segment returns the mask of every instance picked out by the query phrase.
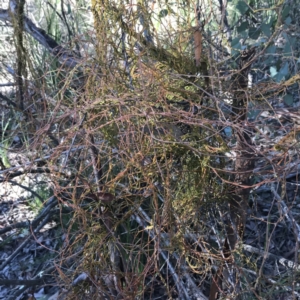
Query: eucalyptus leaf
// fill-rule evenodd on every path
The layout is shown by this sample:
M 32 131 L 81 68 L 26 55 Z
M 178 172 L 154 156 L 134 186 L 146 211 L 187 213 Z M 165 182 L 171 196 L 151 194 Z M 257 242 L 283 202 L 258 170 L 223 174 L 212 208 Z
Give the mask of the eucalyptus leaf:
M 285 24 L 288 25 L 290 25 L 292 21 L 291 17 L 289 15 L 285 20 Z
M 276 52 L 276 48 L 274 44 L 272 44 L 266 49 L 266 53 L 274 54 Z
M 279 72 L 280 73 L 284 75 L 285 76 L 289 74 L 289 65 L 287 61 L 284 65 L 285 66 L 282 66 Z
M 231 47 L 236 47 L 236 45 L 240 43 L 240 37 L 238 37 L 234 38 L 231 42 Z
M 252 39 L 257 39 L 259 36 L 261 32 L 259 28 L 254 27 L 250 27 L 249 30 L 249 37 Z
M 240 1 L 236 4 L 236 8 L 240 13 L 241 15 L 245 14 L 249 9 L 249 7 L 244 1 Z
M 288 15 L 290 10 L 290 7 L 286 5 L 283 9 L 281 15 L 281 16 L 284 20 Z
M 239 27 L 237 27 L 237 32 L 239 33 L 243 32 L 247 29 L 248 29 L 249 24 L 246 20 L 244 23 L 243 21 Z
M 270 27 L 274 27 L 277 21 L 277 15 L 273 15 L 273 13 L 269 18 L 268 22 L 266 23 L 268 23 L 272 26 Z
M 270 67 L 270 73 L 271 77 L 275 77 L 277 74 L 278 73 L 276 67 L 272 67 L 274 66 Z
M 296 39 L 297 38 L 293 37 L 287 36 L 286 38 L 286 42 L 283 50 L 284 56 L 291 56 L 291 55 L 293 51 L 293 46 L 295 45 Z
M 224 132 L 227 137 L 231 137 L 232 135 L 232 128 L 230 127 L 225 127 L 224 130 Z
M 228 17 L 230 24 L 234 24 L 238 22 L 240 15 L 238 11 L 237 11 L 233 8 L 232 10 L 232 8 L 228 10 Z
M 262 24 L 261 26 L 261 30 L 268 38 L 271 34 L 271 30 L 270 30 L 271 28 L 271 24 Z
M 293 104 L 293 96 L 290 94 L 286 94 L 283 98 L 285 103 L 290 106 Z
M 267 59 L 264 60 L 264 65 L 267 66 L 272 65 L 274 61 L 273 57 L 272 56 L 268 56 Z
M 249 9 L 248 5 L 244 2 L 246 1 L 238 0 L 233 0 L 228 2 L 228 17 L 230 24 L 235 24 L 239 21 L 240 17 L 244 15 Z
M 284 80 L 285 78 L 285 77 L 282 73 L 278 73 L 275 77 L 276 82 L 278 83 Z
M 261 110 L 257 110 L 258 109 L 254 110 L 249 110 L 248 114 L 248 118 L 251 119 L 256 119 L 256 118 L 261 112 Z
M 281 82 L 283 79 L 284 81 L 287 76 L 288 76 L 289 72 L 289 66 L 287 61 L 281 68 L 277 74 L 275 75 L 275 79 L 277 82 Z
M 231 42 L 231 53 L 233 56 L 239 53 L 239 50 L 241 50 L 242 46 L 240 42 L 240 37 L 238 37 L 234 39 Z

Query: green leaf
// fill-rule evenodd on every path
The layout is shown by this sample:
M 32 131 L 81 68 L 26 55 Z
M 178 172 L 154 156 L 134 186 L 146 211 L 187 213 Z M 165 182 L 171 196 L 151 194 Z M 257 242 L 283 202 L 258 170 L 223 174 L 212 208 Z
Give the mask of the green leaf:
M 225 127 L 224 130 L 224 132 L 227 137 L 231 137 L 232 135 L 232 128 L 230 127 Z
M 278 73 L 276 74 L 274 78 L 275 78 L 276 82 L 280 82 L 286 78 L 289 74 L 289 65 L 287 61 L 280 69 Z
M 236 9 L 239 11 L 241 15 L 245 14 L 248 10 L 249 8 L 247 4 L 243 1 L 239 1 L 236 5 Z
M 284 48 L 283 52 L 284 56 L 290 56 L 292 52 L 291 46 L 289 42 L 287 42 L 284 47 Z
M 159 12 L 159 17 L 162 18 L 167 16 L 168 14 L 168 10 L 166 9 L 164 9 Z
M 270 17 L 269 15 L 268 22 L 267 23 L 271 24 L 272 27 L 274 27 L 276 23 L 278 18 L 277 19 L 277 15 L 273 15 L 273 13 Z
M 244 31 L 248 28 L 249 25 L 247 21 L 244 22 L 243 21 L 239 27 L 237 27 L 237 32 L 240 33 Z
M 292 21 L 291 17 L 289 15 L 285 20 L 285 24 L 288 25 L 290 25 Z
M 285 36 L 286 42 L 283 50 L 284 56 L 291 56 L 291 55 L 293 51 L 293 46 L 295 45 L 296 39 L 297 38 L 293 37 L 287 36 L 286 38 Z
M 234 38 L 231 42 L 231 46 L 234 47 L 234 45 L 238 44 L 240 40 L 240 39 L 241 38 L 238 37 Z
M 282 66 L 279 72 L 285 76 L 289 74 L 289 65 L 287 61 L 284 65 L 285 66 Z
M 270 67 L 270 73 L 271 77 L 275 77 L 277 74 L 278 73 L 276 67 L 272 67 L 274 66 Z
M 290 106 L 293 104 L 293 99 L 292 95 L 288 94 L 286 94 L 283 98 L 285 103 Z
M 260 33 L 261 32 L 259 28 L 251 27 L 249 29 L 249 37 L 252 39 L 257 39 L 259 37 Z
M 227 9 L 228 15 L 228 19 L 230 24 L 234 24 L 238 22 L 241 16 L 244 16 L 245 14 L 249 9 L 249 8 L 245 1 L 243 0 L 231 0 L 233 1 L 228 1 L 228 5 Z
M 273 54 L 276 52 L 276 48 L 274 44 L 272 45 L 271 45 L 266 49 L 266 53 Z
M 281 15 L 281 16 L 284 20 L 288 15 L 290 10 L 290 6 L 286 5 L 283 9 Z
M 269 66 L 273 64 L 274 62 L 274 58 L 272 56 L 268 56 L 264 61 L 264 64 L 267 66 Z
M 271 29 L 271 25 L 270 23 L 268 24 L 262 24 L 261 27 L 261 31 L 268 37 L 270 37 L 271 33 L 270 27 Z
M 241 50 L 242 46 L 240 42 L 240 37 L 238 37 L 234 39 L 231 42 L 231 55 L 235 55 L 240 52 L 237 50 Z
M 250 110 L 248 113 L 248 118 L 251 119 L 255 119 L 261 112 L 261 110 Z

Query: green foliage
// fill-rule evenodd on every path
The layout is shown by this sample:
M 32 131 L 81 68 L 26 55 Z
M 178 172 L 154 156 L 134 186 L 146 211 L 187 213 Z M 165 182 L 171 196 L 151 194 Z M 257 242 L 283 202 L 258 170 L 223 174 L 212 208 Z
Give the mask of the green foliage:
M 247 4 L 248 1 L 234 0 L 229 2 L 228 13 L 228 14 L 230 21 L 231 24 L 236 24 L 241 16 L 245 15 L 249 10 L 249 6 Z

